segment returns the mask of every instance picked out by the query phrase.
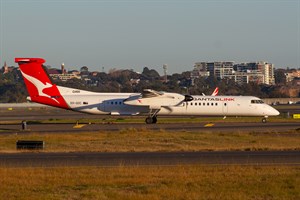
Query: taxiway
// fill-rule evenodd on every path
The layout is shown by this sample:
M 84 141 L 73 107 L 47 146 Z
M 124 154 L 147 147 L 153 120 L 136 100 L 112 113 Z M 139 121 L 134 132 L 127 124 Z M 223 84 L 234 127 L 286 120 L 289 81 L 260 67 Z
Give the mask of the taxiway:
M 1 153 L 0 156 L 0 167 L 50 167 L 73 166 L 94 166 L 105 167 L 128 166 L 168 166 L 200 164 L 203 165 L 300 165 L 300 151 L 253 151 L 255 152 L 247 151 L 218 151 L 214 152 L 136 152 L 114 153 L 83 152 L 67 153 L 7 153 L 9 154 Z
M 62 123 L 30 124 L 30 122 L 27 126 L 27 130 L 23 131 L 20 124 L 4 124 L 0 125 L 0 134 L 9 133 L 27 133 L 31 132 L 42 133 L 71 133 L 92 132 L 115 131 L 130 129 L 142 130 L 146 129 L 151 130 L 181 131 L 204 131 L 231 132 L 235 131 L 268 132 L 290 131 L 300 129 L 300 123 L 296 122 L 277 123 L 275 122 L 263 123 L 265 124 L 259 122 L 255 123 L 245 122 L 217 122 L 215 123 L 161 123 L 154 124 L 132 123 L 119 123 L 101 124 L 103 123 L 95 124 L 74 124 Z

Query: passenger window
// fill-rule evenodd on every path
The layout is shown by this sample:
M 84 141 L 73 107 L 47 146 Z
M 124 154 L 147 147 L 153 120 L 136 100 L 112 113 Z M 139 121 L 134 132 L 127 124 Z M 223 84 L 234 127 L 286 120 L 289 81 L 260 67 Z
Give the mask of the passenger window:
M 251 100 L 251 104 L 262 104 L 265 103 L 261 100 Z
M 207 106 L 209 106 L 209 103 L 207 103 Z
M 215 104 L 211 103 L 212 106 Z
M 195 106 L 197 106 L 197 103 L 195 103 Z

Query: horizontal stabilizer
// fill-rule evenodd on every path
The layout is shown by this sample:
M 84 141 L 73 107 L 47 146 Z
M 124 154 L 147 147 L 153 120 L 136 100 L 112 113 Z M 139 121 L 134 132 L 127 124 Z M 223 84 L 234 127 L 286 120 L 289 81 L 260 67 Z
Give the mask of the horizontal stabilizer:
M 37 63 L 41 63 L 41 64 L 46 62 L 44 59 L 40 58 L 15 58 L 15 62 L 18 63 L 33 63 L 33 62 Z

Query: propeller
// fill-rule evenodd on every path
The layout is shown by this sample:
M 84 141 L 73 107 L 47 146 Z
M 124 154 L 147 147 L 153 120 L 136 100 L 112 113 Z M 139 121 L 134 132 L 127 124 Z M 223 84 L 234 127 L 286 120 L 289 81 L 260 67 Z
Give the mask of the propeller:
M 184 96 L 184 99 L 177 104 L 176 106 L 178 106 L 182 104 L 182 103 L 186 103 L 185 104 L 187 110 L 188 102 L 189 102 L 193 100 L 194 98 L 190 95 L 186 95 L 188 94 L 182 96 Z
M 188 106 L 188 102 L 192 101 L 194 98 L 190 95 L 184 95 L 185 97 L 183 101 L 185 102 L 186 108 L 186 110 Z
M 193 100 L 194 98 L 190 95 L 183 95 L 185 96 L 184 101 L 184 102 L 188 102 Z
M 190 95 L 183 95 L 181 95 L 185 97 L 180 101 L 180 102 L 175 105 L 176 106 L 178 106 L 182 104 L 182 103 L 186 103 L 185 104 L 187 110 L 188 102 L 194 100 L 194 98 Z M 172 111 L 172 107 L 166 106 L 164 106 L 164 108 L 170 111 Z M 173 96 L 166 96 L 169 98 L 176 98 Z

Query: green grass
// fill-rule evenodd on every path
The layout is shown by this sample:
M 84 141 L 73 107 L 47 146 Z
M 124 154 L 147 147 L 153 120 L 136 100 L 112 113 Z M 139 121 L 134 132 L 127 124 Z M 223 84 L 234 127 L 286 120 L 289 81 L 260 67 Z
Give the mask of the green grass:
M 0 199 L 20 200 L 25 199 L 100 199 L 145 200 L 151 199 L 155 200 L 166 199 L 179 200 L 183 199 L 192 200 L 206 200 L 210 199 L 237 200 L 258 200 L 256 199 L 278 200 L 285 199 L 296 200 L 300 199 L 300 168 L 296 166 L 284 167 L 286 166 L 185 166 L 163 167 L 127 167 L 121 166 L 110 168 L 86 167 L 54 168 L 0 168 Z
M 157 151 L 200 151 L 207 150 L 211 151 L 228 150 L 254 151 L 255 150 L 300 150 L 300 134 L 299 130 L 283 132 L 240 132 L 227 133 L 206 131 L 177 131 L 153 130 L 129 128 L 118 131 L 106 132 L 93 132 L 73 133 L 41 134 L 37 133 L 9 134 L 0 135 L 0 152 L 16 152 L 15 144 L 17 140 L 41 140 L 45 141 L 46 147 L 44 151 L 49 152 L 72 152 L 76 151 L 111 152 L 139 152 L 148 151 L 152 152 Z

